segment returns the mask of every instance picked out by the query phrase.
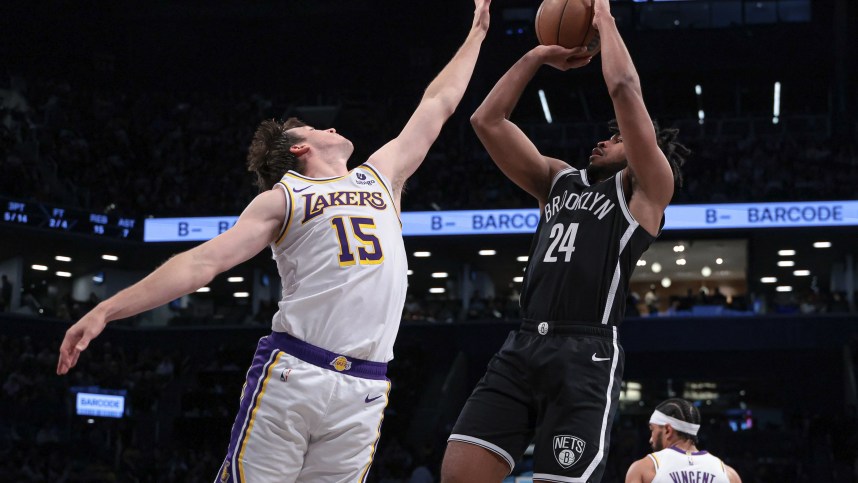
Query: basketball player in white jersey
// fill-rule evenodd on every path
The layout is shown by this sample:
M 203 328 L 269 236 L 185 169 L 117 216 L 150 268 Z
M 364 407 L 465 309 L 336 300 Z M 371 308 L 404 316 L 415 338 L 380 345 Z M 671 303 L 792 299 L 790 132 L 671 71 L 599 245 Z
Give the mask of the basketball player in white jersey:
M 416 170 L 464 95 L 488 28 L 490 0 L 475 0 L 475 13 L 470 32 L 458 52 L 430 84 L 402 132 L 350 172 L 346 166 L 354 146 L 333 129 L 315 129 L 292 118 L 283 124 L 267 120 L 258 127 L 248 154 L 249 169 L 256 172 L 261 193 L 246 208 L 233 228 L 206 243 L 173 257 L 147 277 L 98 305 L 68 330 L 61 345 L 57 373 L 65 374 L 76 364 L 81 353 L 109 322 L 138 314 L 197 290 L 218 275 L 270 247 L 281 277 L 283 290 L 271 335 L 261 338 L 246 381 L 225 459 L 215 479 L 220 482 L 364 482 L 375 452 L 390 386 L 385 373 L 401 318 L 407 284 L 407 263 L 399 218 L 401 192 L 406 179 Z
M 626 483 L 670 483 L 683 482 L 706 483 L 741 483 L 741 479 L 735 470 L 707 451 L 700 451 L 696 446 L 701 417 L 697 408 L 687 401 L 679 398 L 673 398 L 662 402 L 655 410 L 650 418 L 649 425 L 651 436 L 649 442 L 654 452 L 632 464 L 627 472 Z

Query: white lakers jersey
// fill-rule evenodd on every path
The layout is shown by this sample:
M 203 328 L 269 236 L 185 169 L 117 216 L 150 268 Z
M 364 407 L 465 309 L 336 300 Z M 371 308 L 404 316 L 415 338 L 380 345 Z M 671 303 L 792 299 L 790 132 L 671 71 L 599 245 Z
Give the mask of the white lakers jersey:
M 305 177 L 290 170 L 276 186 L 286 191 L 287 213 L 280 236 L 271 246 L 283 286 L 279 309 L 273 319 L 273 330 L 288 333 L 304 341 L 332 352 L 370 361 L 386 362 L 393 358 L 393 344 L 399 328 L 407 286 L 407 262 L 400 221 L 393 201 L 391 184 L 372 165 L 364 164 L 342 177 L 321 179 Z
M 728 483 L 728 478 L 725 466 L 720 459 L 705 451 L 693 452 L 688 452 L 672 447 L 648 455 L 655 465 L 656 474 L 651 483 Z

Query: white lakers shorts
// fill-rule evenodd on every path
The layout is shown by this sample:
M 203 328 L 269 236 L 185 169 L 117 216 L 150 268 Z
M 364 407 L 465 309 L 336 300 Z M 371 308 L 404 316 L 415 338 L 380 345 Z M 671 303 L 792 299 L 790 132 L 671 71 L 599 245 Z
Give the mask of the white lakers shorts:
M 260 340 L 242 392 L 239 411 L 233 426 L 227 454 L 215 482 L 281 483 L 298 482 L 331 483 L 365 481 L 374 456 L 390 388 L 390 382 L 386 377 L 386 364 L 349 358 L 311 345 L 285 333 L 274 332 Z

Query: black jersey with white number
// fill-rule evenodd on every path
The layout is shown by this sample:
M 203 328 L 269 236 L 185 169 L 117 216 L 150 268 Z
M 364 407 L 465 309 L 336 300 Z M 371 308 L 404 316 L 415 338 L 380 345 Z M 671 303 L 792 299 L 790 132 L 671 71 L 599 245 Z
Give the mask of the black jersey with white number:
M 542 213 L 539 226 L 533 241 L 521 295 L 522 316 L 525 320 L 600 325 L 619 325 L 624 313 L 629 280 L 638 260 L 656 238 L 643 229 L 631 215 L 623 193 L 622 171 L 604 181 L 591 185 L 584 170 L 569 168 L 558 173 L 554 178 L 547 203 Z

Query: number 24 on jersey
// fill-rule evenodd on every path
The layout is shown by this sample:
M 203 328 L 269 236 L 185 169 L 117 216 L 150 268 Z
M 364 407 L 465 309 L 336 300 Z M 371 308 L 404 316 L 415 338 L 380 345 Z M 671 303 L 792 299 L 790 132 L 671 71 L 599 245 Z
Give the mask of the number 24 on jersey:
M 561 223 L 558 223 L 552 226 L 550 234 L 551 243 L 544 257 L 544 262 L 555 262 L 559 259 L 556 256 L 563 252 L 565 262 L 569 262 L 572 254 L 575 250 L 574 245 L 578 230 L 579 223 L 570 223 L 568 227 Z

